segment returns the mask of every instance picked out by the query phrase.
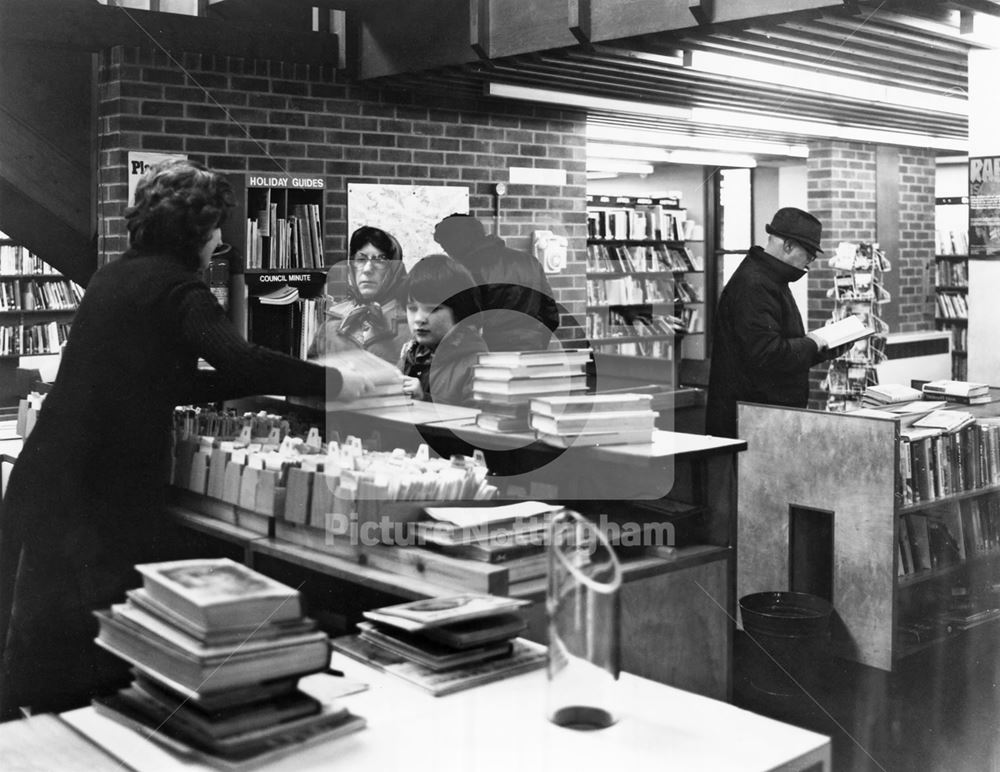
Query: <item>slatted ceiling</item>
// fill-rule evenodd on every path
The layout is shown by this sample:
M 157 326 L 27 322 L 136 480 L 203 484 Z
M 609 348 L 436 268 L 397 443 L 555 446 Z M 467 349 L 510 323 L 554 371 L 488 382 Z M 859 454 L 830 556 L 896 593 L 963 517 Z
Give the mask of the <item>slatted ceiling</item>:
M 800 144 L 803 136 L 752 129 L 753 113 L 917 134 L 929 134 L 960 140 L 967 138 L 967 117 L 920 108 L 910 108 L 743 79 L 737 67 L 731 74 L 713 74 L 642 58 L 642 54 L 676 55 L 677 51 L 702 51 L 832 75 L 939 96 L 964 97 L 967 92 L 967 53 L 983 44 L 955 38 L 946 9 L 984 10 L 985 6 L 1000 17 L 1000 0 L 954 0 L 921 6 L 913 2 L 860 2 L 853 13 L 846 7 L 820 14 L 808 13 L 791 15 L 772 21 L 690 28 L 678 33 L 661 33 L 589 47 L 580 46 L 514 57 L 387 79 L 413 90 L 457 94 L 481 94 L 489 81 L 671 106 L 715 108 L 748 113 L 747 128 L 694 125 L 686 120 L 590 111 L 591 120 L 598 124 Z
M 544 81 L 546 88 L 603 96 L 613 92 L 617 98 L 677 106 L 692 106 L 727 109 L 748 103 L 780 105 L 780 112 L 792 114 L 801 119 L 828 120 L 833 113 L 841 120 L 886 129 L 911 130 L 915 120 L 919 121 L 923 129 L 947 134 L 964 132 L 965 118 L 936 115 L 920 109 L 906 109 L 893 105 L 859 102 L 848 97 L 804 92 L 711 74 L 669 69 L 652 70 L 646 65 L 635 66 L 631 61 L 607 61 L 602 56 L 574 50 L 563 51 L 531 57 L 531 64 L 524 58 L 519 61 L 495 63 L 490 72 L 490 80 L 521 85 L 538 85 Z

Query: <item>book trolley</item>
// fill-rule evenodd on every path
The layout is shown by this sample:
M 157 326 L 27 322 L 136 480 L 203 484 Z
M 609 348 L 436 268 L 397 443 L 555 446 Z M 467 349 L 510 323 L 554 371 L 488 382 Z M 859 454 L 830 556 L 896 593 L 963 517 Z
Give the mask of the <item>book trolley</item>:
M 843 413 L 739 404 L 739 426 L 751 450 L 741 458 L 739 493 L 739 544 L 738 595 L 779 590 L 803 591 L 828 599 L 834 606 L 832 629 L 835 654 L 889 671 L 900 658 L 968 629 L 1000 618 L 1000 548 L 996 539 L 1000 522 L 1000 469 L 997 452 L 996 404 L 958 406 L 976 415 L 981 427 L 944 436 L 928 445 L 902 438 L 898 421 Z

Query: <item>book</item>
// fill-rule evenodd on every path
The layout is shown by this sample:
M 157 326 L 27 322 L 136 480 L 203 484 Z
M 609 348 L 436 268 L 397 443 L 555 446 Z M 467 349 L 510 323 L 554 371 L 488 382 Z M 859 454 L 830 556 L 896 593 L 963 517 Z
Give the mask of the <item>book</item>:
M 486 395 L 491 394 L 512 395 L 529 394 L 533 395 L 556 392 L 582 391 L 586 389 L 586 376 L 582 374 L 569 376 L 563 375 L 522 377 L 505 380 L 483 380 L 474 375 L 472 387 L 474 393 Z
M 150 597 L 204 629 L 245 627 L 255 624 L 271 624 L 299 618 L 303 615 L 299 592 L 228 558 L 189 560 L 136 565 L 136 569 L 142 574 L 144 588 Z
M 273 646 L 267 649 L 242 652 L 235 646 L 226 654 L 214 651 L 208 657 L 174 646 L 154 635 L 143 634 L 122 620 L 105 611 L 96 611 L 95 615 L 99 622 L 98 645 L 143 671 L 171 685 L 178 684 L 185 690 L 202 693 L 220 692 L 230 688 L 246 686 L 265 681 L 324 670 L 328 664 L 328 640 L 325 634 L 317 633 L 306 641 L 298 641 L 290 646 Z
M 207 646 L 222 646 L 250 641 L 264 641 L 276 638 L 311 632 L 316 629 L 316 621 L 305 617 L 274 623 L 262 624 L 256 623 L 248 626 L 211 629 L 199 626 L 186 617 L 173 611 L 170 607 L 155 600 L 142 587 L 125 592 L 128 604 L 158 618 Z
M 355 635 L 348 635 L 333 639 L 332 644 L 334 651 L 402 679 L 436 696 L 442 696 L 544 667 L 547 659 L 546 647 L 520 638 L 513 639 L 511 655 L 444 671 L 436 672 L 415 663 L 406 661 L 397 655 L 390 654 Z
M 572 435 L 564 435 L 550 434 L 536 431 L 536 438 L 545 443 L 556 447 L 565 448 L 576 446 L 592 446 L 632 444 L 648 444 L 652 442 L 653 428 L 636 430 L 597 432 Z
M 530 601 L 483 594 L 466 593 L 457 595 L 436 597 L 383 607 L 362 613 L 367 619 L 411 632 L 421 631 L 429 628 L 472 619 L 478 619 L 507 613 L 530 604 Z
M 900 384 L 875 384 L 866 387 L 862 397 L 862 405 L 874 407 L 904 403 L 910 403 L 923 398 L 923 391 Z
M 497 366 L 478 364 L 474 366 L 473 373 L 475 378 L 483 380 L 507 380 L 519 378 L 547 377 L 556 376 L 568 376 L 576 374 L 585 374 L 585 369 L 582 363 L 565 364 L 561 363 L 549 363 L 533 364 L 529 362 L 523 365 Z
M 922 385 L 922 393 L 933 398 L 942 398 L 948 400 L 958 399 L 967 400 L 975 398 L 989 397 L 989 384 L 952 380 L 936 380 L 927 382 Z
M 592 358 L 592 351 L 588 349 L 561 349 L 563 350 L 509 351 L 485 352 L 478 355 L 477 366 L 488 366 L 521 367 L 557 364 L 561 366 L 584 365 Z
M 546 536 L 549 526 L 548 521 L 537 525 L 515 529 L 499 529 L 480 539 L 456 542 L 449 538 L 441 539 L 433 531 L 429 532 L 425 545 L 441 553 L 458 558 L 475 560 L 497 564 L 505 564 L 513 560 L 544 553 Z
M 196 731 L 206 736 L 219 738 L 242 734 L 266 728 L 275 724 L 317 714 L 322 710 L 322 704 L 313 697 L 295 689 L 287 693 L 264 699 L 258 699 L 218 710 L 206 710 L 193 701 L 148 678 L 133 681 L 131 689 L 146 698 L 157 702 L 167 711 L 171 719 L 192 727 Z
M 956 432 L 975 422 L 975 416 L 965 411 L 946 409 L 932 411 L 918 419 L 912 424 L 913 427 L 920 428 L 936 429 L 948 433 Z
M 194 691 L 163 677 L 162 674 L 133 667 L 131 671 L 133 679 L 133 684 L 150 690 L 159 689 L 176 696 L 205 713 L 222 713 L 248 705 L 274 700 L 279 700 L 298 691 L 299 675 L 252 683 L 242 687 L 236 687 L 219 692 L 206 693 Z
M 653 430 L 657 415 L 652 409 L 642 411 L 629 411 L 594 413 L 584 413 L 557 415 L 532 415 L 530 419 L 530 427 L 542 433 L 559 435 L 616 431 L 620 432 L 629 431 Z
M 428 628 L 420 632 L 424 637 L 441 643 L 456 649 L 462 649 L 510 639 L 527 629 L 527 621 L 519 613 L 504 613 L 489 617 L 469 620 Z
M 477 415 L 475 420 L 478 427 L 491 431 L 502 432 L 527 432 L 530 428 L 528 413 L 522 416 L 510 416 L 502 415 L 490 412 L 482 412 Z
M 833 349 L 865 338 L 874 334 L 876 331 L 866 326 L 858 316 L 853 314 L 844 318 L 813 330 L 812 334 L 820 338 L 825 344 L 827 348 Z
M 286 285 L 276 289 L 269 293 L 258 296 L 259 302 L 264 305 L 291 305 L 299 300 L 299 293 L 297 289 L 290 286 Z
M 530 409 L 533 414 L 554 416 L 566 413 L 614 412 L 634 412 L 647 409 L 652 410 L 652 395 L 633 393 L 616 393 L 614 394 L 596 394 L 542 397 L 535 398 L 530 401 Z
M 268 729 L 227 738 L 207 737 L 185 724 L 175 721 L 162 705 L 130 687 L 112 696 L 96 698 L 91 702 L 96 712 L 138 732 L 145 738 L 184 758 L 192 758 L 206 762 L 213 768 L 229 770 L 255 768 L 306 747 L 357 731 L 367 726 L 365 719 L 351 713 L 348 709 L 328 706 L 315 715 L 274 724 Z
M 144 637 L 206 661 L 229 658 L 234 654 L 247 655 L 259 652 L 266 652 L 276 648 L 286 648 L 315 642 L 322 639 L 325 633 L 313 630 L 261 639 L 249 635 L 241 639 L 237 638 L 230 643 L 209 645 L 158 617 L 139 607 L 127 603 L 111 605 L 110 614 L 124 626 L 133 630 L 136 635 Z
M 389 627 L 380 627 L 370 622 L 358 622 L 359 636 L 364 640 L 380 647 L 390 653 L 400 655 L 409 661 L 414 662 L 434 671 L 439 671 L 480 662 L 498 657 L 508 656 L 512 650 L 510 640 L 500 640 L 462 649 L 454 649 L 440 642 L 425 638 Z

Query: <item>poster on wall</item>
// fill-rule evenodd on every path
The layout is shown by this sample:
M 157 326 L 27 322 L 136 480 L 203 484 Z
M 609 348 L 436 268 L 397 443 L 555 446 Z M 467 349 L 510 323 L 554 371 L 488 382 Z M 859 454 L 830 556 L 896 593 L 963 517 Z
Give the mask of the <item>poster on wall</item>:
M 432 236 L 437 222 L 451 213 L 469 213 L 469 187 L 455 186 L 348 184 L 348 236 L 363 225 L 378 227 L 392 234 L 400 242 L 407 271 L 423 256 L 444 251 Z
M 134 201 L 135 190 L 139 179 L 152 164 L 169 159 L 187 159 L 187 154 L 171 154 L 151 152 L 129 151 L 127 164 L 128 186 L 128 202 L 130 206 Z
M 1000 257 L 1000 156 L 987 156 L 969 158 L 969 255 L 975 257 Z

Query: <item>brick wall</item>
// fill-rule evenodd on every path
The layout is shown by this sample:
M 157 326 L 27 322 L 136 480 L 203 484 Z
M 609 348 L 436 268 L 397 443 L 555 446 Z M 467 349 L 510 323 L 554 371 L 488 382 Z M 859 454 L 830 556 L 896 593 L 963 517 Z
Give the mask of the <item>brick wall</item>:
M 104 54 L 100 68 L 100 121 L 99 250 L 102 262 L 118 257 L 128 244 L 122 217 L 127 195 L 126 161 L 128 150 L 183 153 L 215 169 L 236 174 L 285 172 L 322 176 L 326 178 L 324 244 L 328 264 L 343 258 L 346 249 L 347 187 L 349 183 L 464 185 L 470 188 L 470 210 L 492 229 L 494 209 L 493 184 L 508 179 L 508 166 L 566 169 L 566 186 L 511 185 L 503 201 L 498 233 L 512 247 L 529 250 L 531 230 L 549 229 L 568 236 L 571 250 L 568 269 L 549 278 L 558 299 L 577 320 L 585 317 L 585 122 L 583 112 L 476 99 L 417 99 L 410 95 L 347 82 L 330 67 L 185 54 L 176 62 L 161 52 L 119 47 Z M 583 333 L 566 318 L 560 337 L 578 337 Z
M 905 332 L 934 329 L 934 313 L 933 270 L 935 246 L 935 188 L 936 164 L 933 152 L 926 149 L 904 148 L 899 150 L 899 237 L 894 265 L 898 278 L 896 305 L 899 322 L 898 331 Z

